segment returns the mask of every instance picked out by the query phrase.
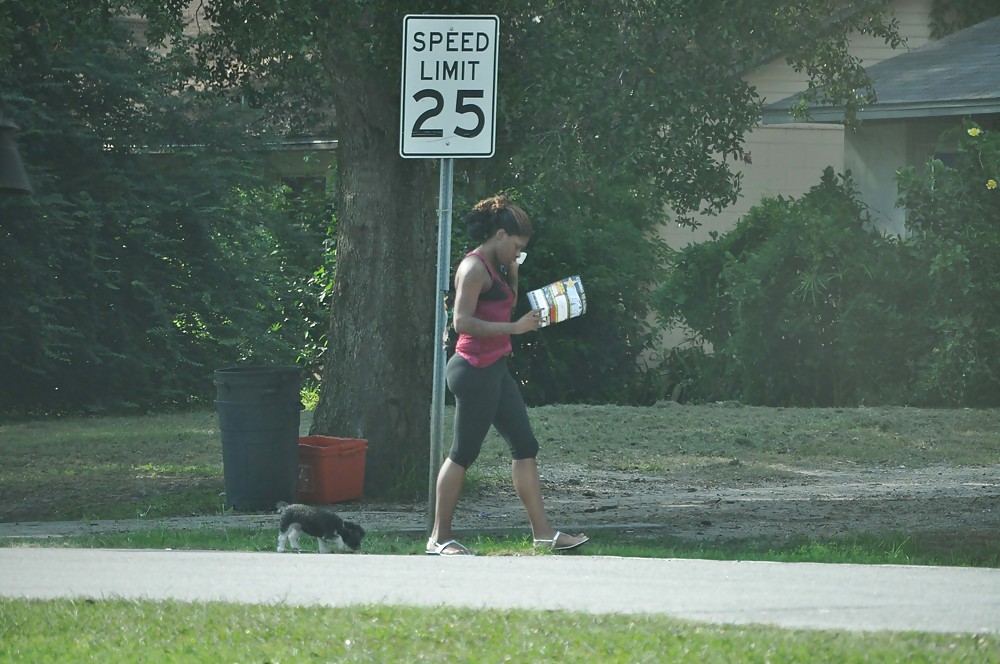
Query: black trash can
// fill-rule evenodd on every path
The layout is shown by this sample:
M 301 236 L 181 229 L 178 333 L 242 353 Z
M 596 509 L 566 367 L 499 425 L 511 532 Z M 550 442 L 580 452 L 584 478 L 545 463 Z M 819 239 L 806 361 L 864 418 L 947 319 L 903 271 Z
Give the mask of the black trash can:
M 226 505 L 239 510 L 273 510 L 279 501 L 295 503 L 298 473 L 298 445 L 301 404 L 301 370 L 294 366 L 257 366 L 253 367 L 233 367 L 216 370 L 214 380 L 217 390 L 216 403 L 222 440 Z

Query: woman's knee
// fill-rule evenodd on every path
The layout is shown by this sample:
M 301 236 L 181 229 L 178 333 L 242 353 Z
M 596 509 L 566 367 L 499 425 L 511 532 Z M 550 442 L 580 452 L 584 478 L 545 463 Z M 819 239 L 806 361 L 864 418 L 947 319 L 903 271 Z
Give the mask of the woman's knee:
M 511 452 L 513 460 L 523 460 L 536 458 L 539 450 L 539 445 L 537 440 L 533 435 L 511 446 Z
M 479 450 L 470 450 L 457 448 L 453 448 L 449 454 L 449 460 L 467 470 L 470 468 L 479 456 Z

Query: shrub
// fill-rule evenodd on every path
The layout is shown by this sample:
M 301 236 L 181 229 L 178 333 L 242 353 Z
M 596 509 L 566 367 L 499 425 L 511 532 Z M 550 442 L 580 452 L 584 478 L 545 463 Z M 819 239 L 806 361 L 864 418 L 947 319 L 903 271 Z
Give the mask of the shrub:
M 922 321 L 926 337 L 925 350 L 918 359 L 918 379 L 914 387 L 914 398 L 925 402 L 975 406 L 1000 404 L 1000 247 L 1000 133 L 995 122 L 989 128 L 967 120 L 963 128 L 942 137 L 942 141 L 958 141 L 955 162 L 949 166 L 935 159 L 921 169 L 908 168 L 900 173 L 900 203 L 908 209 L 908 225 L 913 234 L 909 243 L 929 278 L 924 294 L 926 318 Z
M 13 19 L 0 53 L 17 53 L 17 58 L 0 58 L 5 108 L 21 127 L 19 146 L 36 192 L 30 196 L 0 196 L 0 370 L 0 410 L 5 413 L 168 407 L 211 398 L 213 369 L 240 361 L 293 363 L 300 355 L 317 356 L 320 335 L 310 331 L 327 312 L 316 312 L 328 278 L 313 271 L 323 264 L 323 242 L 328 238 L 333 215 L 313 202 L 290 200 L 283 189 L 263 181 L 262 152 L 244 149 L 261 143 L 245 131 L 249 118 L 240 107 L 175 84 L 182 73 L 127 37 L 127 25 L 81 9 L 75 17 L 86 24 L 40 22 L 33 8 L 11 7 Z
M 739 398 L 750 403 L 807 405 L 835 402 L 843 398 L 842 350 L 838 334 L 838 318 L 845 295 L 872 248 L 874 237 L 863 230 L 867 219 L 846 178 L 837 179 L 829 168 L 820 183 L 798 201 L 779 198 L 765 199 L 740 220 L 732 231 L 710 242 L 692 246 L 674 255 L 672 278 L 663 286 L 666 319 L 687 324 L 695 332 L 694 341 L 709 343 L 717 356 L 725 357 L 730 382 Z
M 691 343 L 712 350 L 716 359 L 708 388 L 686 387 L 686 394 L 712 394 L 756 404 L 819 406 L 869 404 L 961 405 L 1000 405 L 1000 366 L 1000 190 L 1000 136 L 969 122 L 959 136 L 957 159 L 952 167 L 934 159 L 921 169 L 909 168 L 900 173 L 900 204 L 908 208 L 908 238 L 884 237 L 868 229 L 868 218 L 847 175 L 836 178 L 828 168 L 820 183 L 800 199 L 769 198 L 753 208 L 730 232 L 672 254 L 670 275 L 658 292 L 661 313 L 667 321 L 691 329 Z M 663 369 L 667 387 L 692 378 L 676 353 Z

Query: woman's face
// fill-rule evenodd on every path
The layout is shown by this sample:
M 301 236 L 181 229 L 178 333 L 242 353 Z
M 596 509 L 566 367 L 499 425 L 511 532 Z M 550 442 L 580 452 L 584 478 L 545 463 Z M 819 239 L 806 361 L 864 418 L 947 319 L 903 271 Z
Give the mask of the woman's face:
M 509 264 L 515 260 L 522 250 L 524 250 L 528 244 L 529 238 L 523 236 L 507 234 L 505 230 L 500 230 L 497 234 L 496 256 L 499 263 L 504 264 Z

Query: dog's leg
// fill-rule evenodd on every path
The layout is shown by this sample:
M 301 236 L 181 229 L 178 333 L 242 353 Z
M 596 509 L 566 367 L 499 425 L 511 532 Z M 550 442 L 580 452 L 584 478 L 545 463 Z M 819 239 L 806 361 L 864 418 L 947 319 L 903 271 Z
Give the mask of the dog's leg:
M 321 537 L 317 538 L 318 542 L 319 549 L 319 553 L 323 554 L 330 553 L 330 549 L 328 548 L 327 543 L 325 539 Z
M 289 528 L 288 535 L 288 540 L 291 545 L 297 552 L 301 552 L 301 549 L 298 543 L 298 539 L 301 529 L 298 524 L 294 524 Z
M 341 535 L 339 533 L 333 541 L 333 543 L 337 546 L 338 550 L 342 551 L 347 547 Z
M 281 532 L 283 533 L 279 533 L 278 541 L 277 552 L 285 552 L 286 548 L 286 543 L 288 539 L 287 533 Z

